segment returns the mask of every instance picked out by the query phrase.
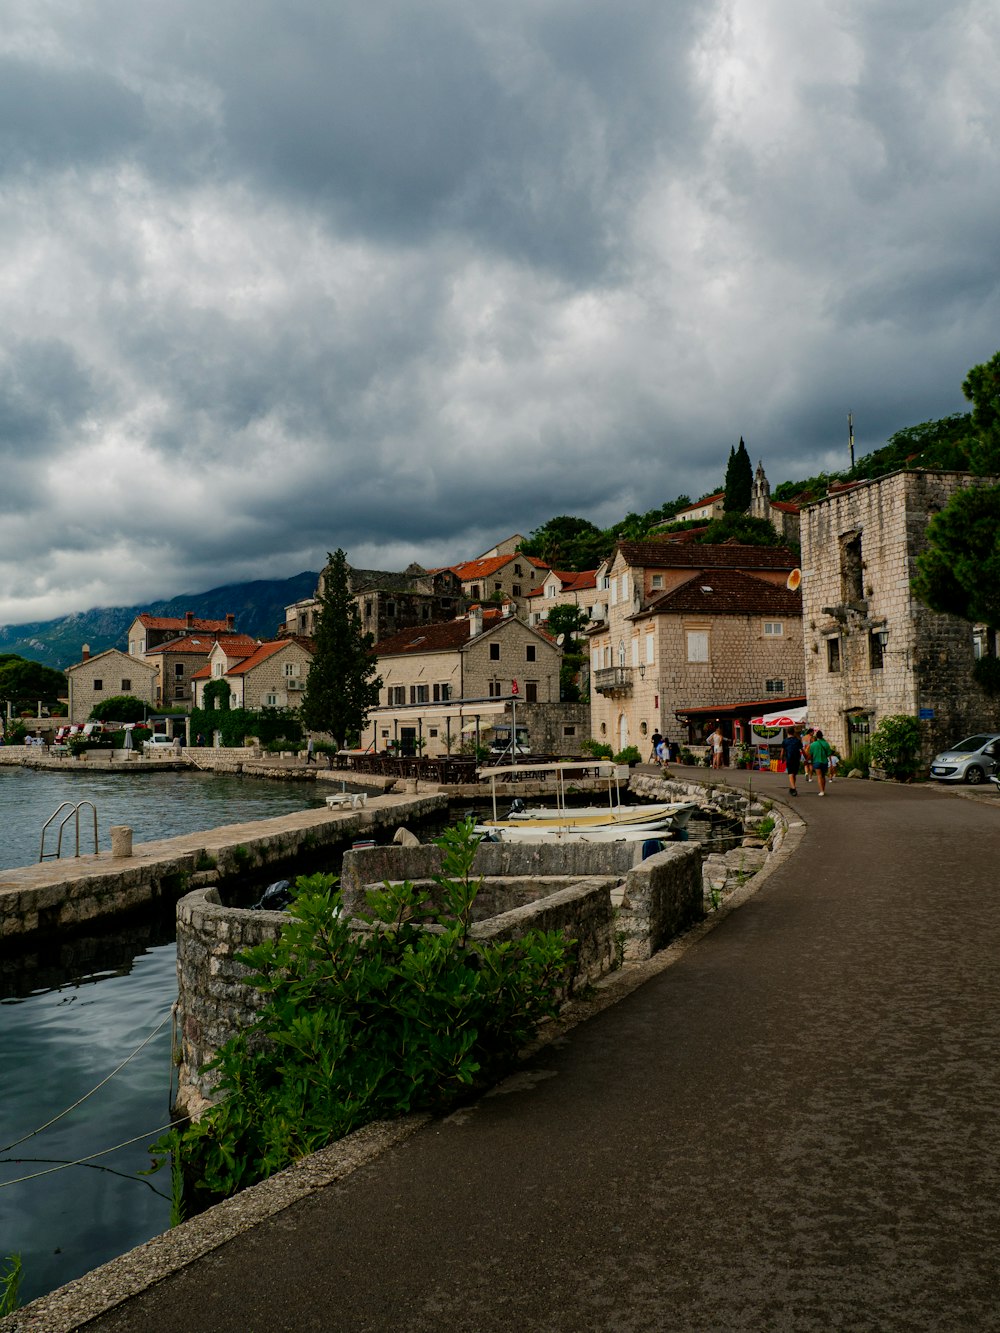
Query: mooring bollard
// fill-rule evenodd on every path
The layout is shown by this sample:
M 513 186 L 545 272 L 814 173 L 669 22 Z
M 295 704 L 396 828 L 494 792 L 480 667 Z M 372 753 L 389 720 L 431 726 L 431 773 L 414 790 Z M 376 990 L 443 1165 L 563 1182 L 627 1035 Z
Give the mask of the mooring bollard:
M 128 826 L 111 826 L 110 831 L 112 856 L 116 858 L 127 858 L 133 855 L 133 829 Z

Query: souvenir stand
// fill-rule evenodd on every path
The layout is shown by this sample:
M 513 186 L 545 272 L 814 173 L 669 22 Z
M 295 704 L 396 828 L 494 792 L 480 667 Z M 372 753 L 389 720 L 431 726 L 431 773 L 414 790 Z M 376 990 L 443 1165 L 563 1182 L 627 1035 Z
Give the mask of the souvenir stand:
M 804 724 L 808 708 L 804 706 L 783 712 L 767 713 L 750 719 L 751 734 L 755 755 L 755 767 L 761 771 L 785 772 L 785 762 L 780 749 L 780 745 L 789 729 Z

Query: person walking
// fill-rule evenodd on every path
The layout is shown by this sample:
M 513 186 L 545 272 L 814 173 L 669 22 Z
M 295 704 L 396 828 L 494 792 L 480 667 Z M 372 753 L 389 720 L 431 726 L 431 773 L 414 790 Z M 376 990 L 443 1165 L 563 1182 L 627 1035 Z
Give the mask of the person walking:
M 724 739 L 721 726 L 717 725 L 716 729 L 711 735 L 709 739 L 712 750 L 712 769 L 721 769 L 723 765 L 724 743 Z
M 810 747 L 816 733 L 811 727 L 802 734 L 802 766 L 806 776 L 807 782 L 811 782 L 813 775 L 813 767 L 810 755 Z
M 311 736 L 307 739 L 306 754 L 306 761 L 307 765 L 315 762 L 314 753 L 314 742 Z
M 793 728 L 782 742 L 782 752 L 784 757 L 789 784 L 789 795 L 797 797 L 798 793 L 796 783 L 803 752 L 803 741 Z
M 826 795 L 826 779 L 832 747 L 825 739 L 821 730 L 817 729 L 809 748 L 810 761 L 815 774 L 819 788 L 818 795 L 822 797 Z
M 651 762 L 659 762 L 659 748 L 663 738 L 658 728 L 653 733 L 651 739 L 652 751 Z

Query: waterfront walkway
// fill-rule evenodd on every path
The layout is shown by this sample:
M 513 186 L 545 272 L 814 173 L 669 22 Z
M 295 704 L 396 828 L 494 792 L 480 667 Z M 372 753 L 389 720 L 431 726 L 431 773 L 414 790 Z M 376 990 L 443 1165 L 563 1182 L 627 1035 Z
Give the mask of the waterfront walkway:
M 543 1049 L 495 1094 L 444 1120 L 433 1120 L 351 1173 L 303 1197 L 91 1322 L 23 1322 L 22 1328 L 173 1333 L 186 1327 L 236 1333 L 330 1330 L 468 1331 L 853 1330 L 1000 1329 L 1000 890 L 996 878 L 1000 800 L 934 789 L 838 780 L 825 801 L 806 782 L 791 809 L 793 849 L 748 899 L 634 991 Z M 754 774 L 754 788 L 779 797 L 784 779 Z

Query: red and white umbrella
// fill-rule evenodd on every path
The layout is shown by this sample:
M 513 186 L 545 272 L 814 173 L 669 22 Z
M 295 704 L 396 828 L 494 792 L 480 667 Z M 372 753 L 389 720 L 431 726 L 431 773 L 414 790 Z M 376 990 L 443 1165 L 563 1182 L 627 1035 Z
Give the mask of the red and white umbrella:
M 782 712 L 767 713 L 751 718 L 751 726 L 780 727 L 788 727 L 800 725 L 806 720 L 807 706 L 803 706 Z

